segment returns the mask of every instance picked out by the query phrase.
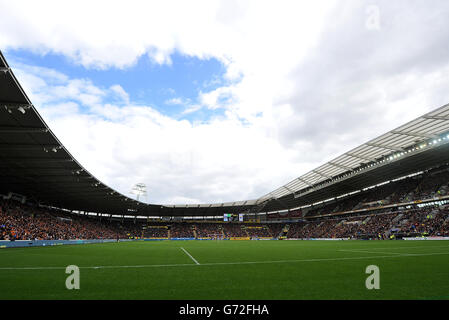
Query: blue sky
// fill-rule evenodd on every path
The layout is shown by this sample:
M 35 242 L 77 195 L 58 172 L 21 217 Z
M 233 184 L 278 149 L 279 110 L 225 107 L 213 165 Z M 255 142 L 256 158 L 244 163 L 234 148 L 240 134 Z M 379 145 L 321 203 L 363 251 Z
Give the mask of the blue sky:
M 86 67 L 61 54 L 50 53 L 42 54 L 28 50 L 18 49 L 13 50 L 9 49 L 4 53 L 13 68 L 16 61 L 26 65 L 44 67 L 50 69 L 57 70 L 71 78 L 89 79 L 98 87 L 106 88 L 118 84 L 127 92 L 132 103 L 140 105 L 150 105 L 163 114 L 172 117 L 194 121 L 206 121 L 212 116 L 222 115 L 223 111 L 219 109 L 201 109 L 197 111 L 184 114 L 183 112 L 191 105 L 199 104 L 198 99 L 200 92 L 208 92 L 232 82 L 224 78 L 225 66 L 215 58 L 201 59 L 176 52 L 170 55 L 170 64 L 159 64 L 154 61 L 146 54 L 139 57 L 133 65 L 122 68 L 114 67 L 105 69 L 92 67 Z

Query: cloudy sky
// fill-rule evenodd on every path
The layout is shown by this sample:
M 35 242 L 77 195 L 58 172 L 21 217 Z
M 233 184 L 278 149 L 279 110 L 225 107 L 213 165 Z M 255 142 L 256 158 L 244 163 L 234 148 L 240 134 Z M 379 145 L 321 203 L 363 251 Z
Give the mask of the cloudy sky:
M 169 1 L 40 1 L 0 0 L 0 47 L 18 79 L 45 120 L 68 150 L 92 173 L 103 182 L 127 195 L 135 183 L 144 182 L 148 190 L 147 202 L 169 204 L 220 202 L 258 198 L 308 171 L 369 140 L 425 113 L 449 102 L 449 2 L 432 0 L 340 1 L 245 1 L 241 0 Z

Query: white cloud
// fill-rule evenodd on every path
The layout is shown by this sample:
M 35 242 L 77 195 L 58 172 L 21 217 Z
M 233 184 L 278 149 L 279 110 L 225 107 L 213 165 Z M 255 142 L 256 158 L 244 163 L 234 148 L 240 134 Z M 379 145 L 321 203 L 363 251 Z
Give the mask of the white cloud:
M 126 104 L 129 104 L 130 100 L 128 93 L 126 92 L 125 91 L 120 85 L 117 84 L 112 86 L 111 85 L 110 89 L 112 92 L 116 94 L 116 95 L 121 101 L 122 102 Z
M 182 115 L 185 115 L 193 113 L 201 109 L 202 107 L 202 106 L 198 104 L 194 104 L 189 106 L 182 112 Z
M 65 82 L 52 85 L 50 77 L 42 77 L 22 64 L 22 69 L 15 70 L 24 88 L 29 94 L 32 101 L 39 101 L 37 107 L 46 121 L 67 148 L 87 169 L 101 180 L 127 194 L 136 182 L 145 182 L 148 187 L 148 200 L 152 202 L 172 204 L 182 200 L 188 203 L 229 201 L 256 197 L 266 190 L 263 186 L 270 182 L 281 183 L 290 175 L 289 154 L 283 150 L 275 139 L 266 135 L 263 128 L 257 125 L 245 126 L 237 119 L 231 117 L 218 119 L 193 124 L 185 120 L 177 120 L 163 115 L 150 106 L 135 105 L 131 102 L 126 105 L 111 104 L 107 101 L 117 90 L 97 87 L 91 81 L 66 78 Z M 89 92 L 89 100 L 79 94 L 81 92 Z M 80 113 L 80 108 L 86 109 Z
M 176 97 L 178 98 L 172 98 L 165 101 L 165 104 L 170 105 L 181 105 L 186 103 L 187 102 L 182 99 L 182 98 Z
M 177 98 L 172 98 L 165 101 L 164 104 L 169 105 L 173 105 L 180 106 L 184 107 L 184 109 L 180 114 L 180 116 L 184 116 L 195 112 L 201 109 L 202 105 L 200 104 L 192 103 L 191 99 L 186 98 L 176 97 Z

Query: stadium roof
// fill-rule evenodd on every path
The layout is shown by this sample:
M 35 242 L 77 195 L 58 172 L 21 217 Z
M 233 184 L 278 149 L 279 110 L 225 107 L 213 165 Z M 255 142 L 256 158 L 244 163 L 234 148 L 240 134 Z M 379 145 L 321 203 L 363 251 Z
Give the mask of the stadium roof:
M 326 163 L 262 197 L 260 199 L 272 197 L 278 198 L 286 195 L 290 193 L 299 191 L 321 182 L 349 171 L 352 172 L 362 165 L 376 163 L 391 154 L 403 153 L 409 147 L 423 141 L 445 138 L 444 134 L 449 132 L 449 104 L 442 107 L 401 126 L 353 149 Z
M 76 160 L 60 142 L 43 120 L 20 85 L 0 51 L 0 193 L 14 192 L 29 196 L 43 203 L 65 209 L 125 215 L 164 216 L 213 216 L 225 213 L 279 211 L 293 208 L 329 199 L 421 170 L 449 161 L 449 105 L 444 106 L 397 128 L 346 153 L 293 180 L 285 185 L 257 199 L 224 203 L 184 205 L 166 205 L 146 204 L 132 199 L 107 186 L 92 175 Z

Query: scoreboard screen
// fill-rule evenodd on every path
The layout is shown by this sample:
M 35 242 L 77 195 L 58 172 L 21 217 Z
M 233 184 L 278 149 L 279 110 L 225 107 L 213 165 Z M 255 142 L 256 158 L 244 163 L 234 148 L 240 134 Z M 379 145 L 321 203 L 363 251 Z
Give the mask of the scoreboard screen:
M 223 221 L 227 222 L 234 221 L 240 221 L 240 222 L 244 221 L 244 214 L 224 214 L 223 217 Z

